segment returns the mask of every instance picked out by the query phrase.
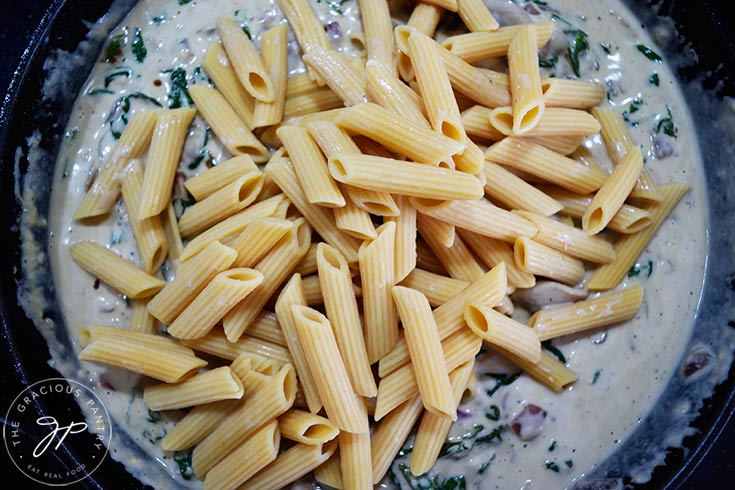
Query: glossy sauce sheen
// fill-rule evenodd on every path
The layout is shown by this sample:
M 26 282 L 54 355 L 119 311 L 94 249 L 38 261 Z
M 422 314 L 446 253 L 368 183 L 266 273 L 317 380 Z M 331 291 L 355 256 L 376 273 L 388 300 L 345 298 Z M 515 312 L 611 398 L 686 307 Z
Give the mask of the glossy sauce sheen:
M 554 345 L 562 351 L 579 380 L 563 394 L 556 394 L 525 376 L 487 396 L 497 380 L 486 373 L 514 372 L 513 368 L 487 354 L 478 358 L 477 370 L 479 385 L 475 398 L 461 406 L 459 419 L 449 435 L 461 457 L 441 457 L 431 474 L 439 483 L 463 474 L 468 488 L 531 489 L 569 487 L 605 460 L 647 415 L 676 369 L 691 331 L 702 284 L 707 242 L 706 203 L 699 152 L 690 119 L 672 72 L 662 63 L 649 59 L 635 46 L 640 43 L 655 50 L 655 45 L 620 1 L 549 0 L 548 5 L 526 8 L 539 15 L 529 15 L 511 1 L 488 1 L 502 24 L 547 20 L 556 8 L 556 22 L 564 29 L 583 29 L 588 35 L 589 50 L 580 57 L 581 78 L 608 84 L 611 103 L 638 125 L 630 128 L 635 141 L 641 145 L 655 183 L 685 182 L 693 186 L 640 259 L 642 272 L 625 280 L 626 284 L 645 284 L 644 305 L 634 319 L 621 327 L 555 340 Z M 121 96 L 141 91 L 167 107 L 175 97 L 170 69 L 184 68 L 189 83 L 208 83 L 205 75 L 198 68 L 211 41 L 217 39 L 214 21 L 223 14 L 246 24 L 257 45 L 264 31 L 285 21 L 274 1 L 234 2 L 225 0 L 193 1 L 180 6 L 178 0 L 143 0 L 110 35 L 128 33 L 117 64 L 98 62 L 77 101 L 58 160 L 51 206 L 51 258 L 61 305 L 78 354 L 78 330 L 90 324 L 127 327 L 131 313 L 123 297 L 103 285 L 94 288 L 94 280 L 71 261 L 67 246 L 86 239 L 111 247 L 133 262 L 140 260 L 122 202 L 101 225 L 90 226 L 74 222 L 72 217 L 92 176 L 116 142 L 113 133 L 120 128 L 121 107 L 114 108 Z M 141 458 L 117 439 L 110 453 L 139 478 L 157 488 L 200 485 L 199 481 L 182 479 L 178 469 L 185 467 L 185 455 L 164 453 L 157 444 L 177 418 L 172 414 L 149 414 L 142 400 L 138 376 L 86 363 L 86 378 L 100 384 L 103 397 L 114 420 L 151 457 Z M 334 48 L 354 51 L 348 34 L 361 31 L 357 1 L 333 2 L 313 2 L 320 17 L 327 29 Z M 209 136 L 204 153 L 205 123 L 197 116 L 187 140 L 180 168 L 187 176 L 202 171 L 206 160 L 223 161 L 228 155 L 225 147 Z M 504 429 L 528 402 L 548 412 L 538 437 L 526 442 Z M 399 457 L 381 486 L 413 488 L 429 480 L 406 481 L 408 455 Z M 541 51 L 541 60 L 559 56 L 554 67 L 544 69 L 560 77 L 572 74 L 564 44 Z M 289 68 L 292 74 L 304 71 L 292 32 L 289 36 Z M 148 55 L 138 63 L 131 47 L 138 27 Z M 598 135 L 586 143 L 604 164 L 610 164 Z M 664 135 L 660 124 L 666 124 L 667 105 L 677 129 L 675 138 Z M 131 97 L 131 112 L 156 107 L 143 97 Z M 501 436 L 480 444 L 474 442 L 494 431 Z M 121 67 L 130 68 L 130 75 L 111 76 Z M 159 470 L 162 464 L 171 479 Z M 178 100 L 186 107 L 185 95 Z M 658 87 L 651 77 L 657 73 Z

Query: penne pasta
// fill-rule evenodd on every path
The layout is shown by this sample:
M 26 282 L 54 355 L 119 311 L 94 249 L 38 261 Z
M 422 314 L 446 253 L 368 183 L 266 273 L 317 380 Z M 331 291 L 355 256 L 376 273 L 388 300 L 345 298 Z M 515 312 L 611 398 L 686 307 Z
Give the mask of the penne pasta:
M 361 433 L 353 433 L 342 431 L 339 436 L 340 464 L 342 486 L 347 489 L 364 490 L 370 490 L 373 488 L 372 479 L 373 478 L 371 462 L 371 436 L 369 431 Z
M 181 383 L 171 384 L 147 385 L 144 390 L 144 401 L 149 410 L 157 411 L 178 409 L 215 402 L 228 399 L 239 399 L 243 396 L 244 390 L 242 382 L 227 365 L 192 376 Z
M 226 160 L 185 181 L 184 185 L 189 193 L 193 196 L 195 200 L 200 201 L 246 174 L 259 170 L 257 166 L 249 155 L 241 155 Z
M 469 282 L 452 278 L 422 270 L 417 268 L 412 271 L 409 275 L 400 282 L 401 286 L 414 289 L 420 292 L 426 296 L 431 306 L 440 306 L 454 297 L 469 285 Z
M 330 44 L 325 31 L 321 23 L 312 9 L 307 0 L 277 0 L 278 5 L 286 17 L 291 28 L 292 28 L 303 53 L 307 53 L 313 49 L 319 47 L 326 49 L 330 49 Z M 321 85 L 323 85 L 323 81 L 319 79 L 317 75 L 310 71 L 309 73 L 311 78 Z
M 459 232 L 460 236 L 477 258 L 481 261 L 489 268 L 493 268 L 502 263 L 504 263 L 506 270 L 508 286 L 518 288 L 529 288 L 534 286 L 536 282 L 534 275 L 523 270 L 516 265 L 512 245 L 502 241 L 494 239 L 461 229 Z
M 396 196 L 396 203 L 399 209 L 399 215 L 395 217 L 386 217 L 384 221 L 392 221 L 396 223 L 395 260 L 395 282 L 400 282 L 410 274 L 416 267 L 417 255 L 416 247 L 417 227 L 417 212 L 415 208 L 411 206 L 408 199 L 403 196 Z
M 578 379 L 575 373 L 569 369 L 552 355 L 544 351 L 541 353 L 541 360 L 537 363 L 532 363 L 509 352 L 497 349 L 500 355 L 508 359 L 518 366 L 527 374 L 540 383 L 546 386 L 555 392 L 560 393 L 571 385 Z
M 160 214 L 166 207 L 171 200 L 171 192 L 188 128 L 197 110 L 192 109 L 174 109 L 159 112 L 157 118 L 150 145 L 140 198 L 138 219 L 144 219 Z
M 93 242 L 82 242 L 72 245 L 69 250 L 72 258 L 81 268 L 119 292 L 131 299 L 147 298 L 155 294 L 164 287 L 164 281 L 152 276 L 124 259 L 114 252 Z
M 158 325 L 156 319 L 147 311 L 147 300 L 134 300 L 132 306 L 132 310 L 130 322 L 130 330 L 133 331 L 145 333 L 156 333 Z
M 407 42 L 407 38 L 412 29 L 422 33 L 432 38 L 441 18 L 442 11 L 441 7 L 420 1 L 415 4 L 410 16 L 405 26 L 396 26 L 394 33 L 397 49 L 398 47 L 397 62 L 398 71 L 402 79 L 408 82 L 414 80 L 415 76 L 408 53 Z
M 507 351 L 534 364 L 540 361 L 542 348 L 537 331 L 481 303 L 474 302 L 467 305 L 464 315 L 466 323 L 473 332 L 485 341 L 494 346 L 498 346 Z
M 457 12 L 467 28 L 473 32 L 495 31 L 499 29 L 499 24 L 492 14 L 483 0 L 457 0 Z
M 269 29 L 261 38 L 261 48 L 264 67 L 273 87 L 273 101 L 256 100 L 253 114 L 253 128 L 269 126 L 280 123 L 283 116 L 286 94 L 288 71 L 288 62 L 287 42 L 288 26 L 280 25 Z
M 494 162 L 486 161 L 483 168 L 487 181 L 484 187 L 486 196 L 505 205 L 509 208 L 528 211 L 540 214 L 544 216 L 550 216 L 562 210 L 564 206 L 543 192 Z
M 252 97 L 261 102 L 272 102 L 275 98 L 275 87 L 263 60 L 251 40 L 239 25 L 231 18 L 221 17 L 217 19 L 217 29 L 228 58 L 241 84 Z
M 565 108 L 545 108 L 535 127 L 525 132 L 522 136 L 527 137 L 547 138 L 565 136 L 583 136 L 600 132 L 600 124 L 595 118 L 585 111 Z M 514 116 L 512 107 L 498 107 L 490 112 L 488 122 L 499 132 L 505 135 L 514 135 Z M 578 140 L 574 139 L 576 146 L 579 146 Z
M 373 60 L 380 63 L 388 69 L 394 74 L 397 75 L 395 55 L 395 50 L 392 27 L 391 16 L 387 0 L 358 0 L 362 24 L 365 36 L 368 60 Z
M 512 135 L 525 135 L 537 127 L 545 111 L 541 86 L 538 58 L 538 33 L 536 25 L 532 23 L 521 27 L 510 42 L 507 53 L 512 101 Z M 498 129 L 494 123 L 496 110 L 490 115 L 490 122 Z
M 363 75 L 339 52 L 316 47 L 303 55 L 303 59 L 306 65 L 323 80 L 329 87 L 348 107 L 357 104 L 367 102 L 366 87 L 366 81 Z
M 420 395 L 416 394 L 389 413 L 377 425 L 372 435 L 371 442 L 371 457 L 373 476 L 373 484 L 377 486 L 387 473 L 392 462 L 403 445 L 421 413 L 423 406 Z
M 182 344 L 194 350 L 204 352 L 211 355 L 232 361 L 236 359 L 242 354 L 255 355 L 267 359 L 276 363 L 280 366 L 292 362 L 292 358 L 288 349 L 276 344 L 257 338 L 249 336 L 243 336 L 236 342 L 230 342 L 222 332 L 218 330 L 214 330 L 205 336 L 197 339 L 181 340 Z
M 269 490 L 282 488 L 324 465 L 335 452 L 337 442 L 329 442 L 324 444 L 312 445 L 298 444 L 279 454 L 276 460 L 264 468 L 239 488 L 242 490 Z
M 528 24 L 505 26 L 493 32 L 477 32 L 452 36 L 446 39 L 442 44 L 453 53 L 469 63 L 474 63 L 482 60 L 506 55 L 510 44 L 515 35 Z M 549 40 L 554 30 L 554 22 L 542 22 L 534 24 L 538 32 L 537 37 L 537 48 L 543 47 Z
M 279 428 L 283 437 L 299 443 L 311 445 L 321 445 L 336 438 L 340 432 L 336 425 L 328 419 L 312 413 L 296 409 L 292 409 L 287 412 L 278 418 Z
M 248 129 L 253 130 L 253 113 L 255 104 L 254 99 L 245 89 L 240 82 L 221 43 L 217 42 L 213 42 L 210 46 L 202 62 L 202 67 L 215 85 L 217 90 L 221 93 L 240 119 L 244 122 Z
M 183 311 L 176 318 L 168 327 L 167 332 L 172 336 L 183 339 L 194 339 L 203 337 L 236 305 L 263 283 L 263 275 L 256 270 L 244 268 L 235 268 L 217 274 Z
M 519 237 L 514 244 L 514 254 L 516 265 L 529 273 L 558 281 L 571 286 L 578 284 L 584 277 L 585 273 L 584 264 L 580 261 L 558 251 L 536 242 L 528 237 Z
M 229 245 L 237 252 L 237 257 L 232 267 L 253 267 L 262 258 L 275 247 L 278 243 L 293 227 L 293 223 L 287 219 L 269 218 L 259 218 L 248 225 Z
M 431 249 L 443 267 L 449 274 L 452 278 L 472 282 L 477 280 L 484 276 L 485 270 L 475 259 L 472 254 L 461 239 L 455 236 L 451 246 L 447 247 L 439 241 L 439 232 L 443 223 L 435 219 L 419 213 L 417 220 L 418 228 L 419 232 Z
M 417 384 L 425 409 L 433 414 L 446 416 L 452 420 L 456 420 L 456 408 L 442 349 L 439 333 L 431 309 L 429 302 L 423 294 L 418 291 L 400 286 L 393 286 L 392 295 L 401 319 L 408 349 Z
M 197 108 L 214 133 L 232 155 L 250 155 L 255 162 L 265 162 L 268 158 L 268 151 L 247 126 L 245 122 L 241 120 L 222 94 L 215 89 L 199 85 L 189 87 L 189 93 Z
M 544 102 L 546 107 L 563 107 L 571 109 L 589 109 L 598 105 L 605 99 L 605 89 L 603 85 L 599 83 L 577 80 L 558 78 L 546 78 L 541 81 Z
M 430 127 L 422 111 L 422 102 L 416 93 L 401 81 L 385 66 L 376 60 L 368 60 L 365 68 L 368 94 L 371 100 L 400 117 L 426 128 Z
M 374 397 L 377 393 L 377 389 L 368 358 L 357 302 L 355 297 L 351 275 L 347 262 L 337 249 L 321 242 L 317 248 L 317 264 L 327 318 L 330 320 L 339 349 L 355 391 L 359 395 L 367 397 Z

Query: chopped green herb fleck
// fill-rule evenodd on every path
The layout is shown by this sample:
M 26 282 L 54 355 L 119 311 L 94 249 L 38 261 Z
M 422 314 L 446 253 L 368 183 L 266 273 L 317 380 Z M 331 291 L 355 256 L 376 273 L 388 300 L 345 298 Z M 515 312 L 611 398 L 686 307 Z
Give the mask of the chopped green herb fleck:
M 122 53 L 122 48 L 125 42 L 125 34 L 117 34 L 111 38 L 105 51 L 105 55 L 103 61 L 107 63 L 115 63 L 117 59 Z
M 547 460 L 544 465 L 545 468 L 557 473 L 559 473 L 560 469 L 557 463 L 556 462 Z
M 646 46 L 642 44 L 636 44 L 636 48 L 650 60 L 657 62 L 662 62 L 661 56 L 651 49 Z
M 663 131 L 667 135 L 672 137 L 676 137 L 678 129 L 675 123 L 674 123 L 672 114 L 669 106 L 667 104 L 666 108 L 667 116 L 660 119 L 659 120 L 655 128 L 655 132 L 659 133 Z
M 185 5 L 191 2 L 193 0 L 178 0 L 178 4 L 181 5 Z
M 492 397 L 501 387 L 509 385 L 516 381 L 520 376 L 521 372 L 510 375 L 506 374 L 495 375 L 491 374 L 491 376 L 495 377 L 496 379 L 495 385 L 490 389 L 486 391 L 487 397 Z
M 646 277 L 650 277 L 652 274 L 654 266 L 653 261 L 650 260 L 645 264 L 636 263 L 628 272 L 628 277 L 636 277 L 640 275 L 643 271 L 647 271 Z
M 599 380 L 602 370 L 603 369 L 599 369 L 595 371 L 591 384 L 596 384 Z
M 539 66 L 545 68 L 555 68 L 558 61 L 558 56 L 556 55 L 552 57 L 547 59 L 540 59 L 539 62 Z
M 132 77 L 132 71 L 130 68 L 122 67 L 111 72 L 105 76 L 104 81 L 104 88 L 108 88 L 112 81 L 121 76 L 124 76 L 128 78 Z M 96 90 L 101 90 L 100 88 Z
M 161 14 L 151 19 L 152 23 L 159 25 L 163 23 L 167 20 L 165 14 Z
M 557 443 L 558 442 L 554 439 L 552 439 L 550 444 L 548 448 L 548 451 L 552 452 L 555 450 Z
M 650 84 L 658 87 L 659 85 L 660 87 L 660 79 L 658 73 L 655 73 L 651 75 L 648 80 Z
M 193 452 L 189 451 L 184 453 L 175 453 L 173 459 L 177 464 L 181 475 L 185 480 L 189 480 L 193 477 L 192 460 L 192 453 Z
M 579 58 L 581 54 L 589 49 L 589 46 L 587 38 L 587 33 L 581 30 L 573 30 L 571 31 L 565 31 L 565 33 L 573 35 L 573 37 L 568 46 L 567 50 L 571 63 L 574 74 L 578 77 L 580 77 L 580 63 Z
M 600 45 L 604 52 L 608 55 L 612 54 L 612 45 L 609 43 L 601 43 Z
M 570 459 L 564 461 L 565 465 L 569 468 L 572 468 L 573 466 L 573 461 Z
M 149 409 L 147 415 L 146 420 L 152 423 L 156 423 L 160 421 L 161 420 L 161 416 L 160 412 L 154 411 L 153 411 Z
M 485 414 L 487 419 L 494 421 L 498 421 L 500 418 L 501 413 L 500 409 L 496 404 L 495 406 L 494 404 L 490 406 L 489 411 Z
M 169 89 L 168 98 L 169 101 L 168 106 L 170 109 L 182 107 L 182 96 L 189 105 L 194 105 L 188 91 L 188 85 L 186 76 L 186 72 L 183 68 L 179 67 L 171 70 L 164 70 L 163 73 L 168 73 L 169 75 L 171 84 Z
M 405 456 L 409 454 L 413 451 L 413 445 L 406 445 L 408 446 L 404 446 L 398 453 L 396 456 L 401 457 Z
M 480 474 L 484 474 L 487 470 L 490 465 L 491 462 L 496 458 L 496 454 L 494 453 L 490 458 L 490 459 L 485 462 L 479 467 L 478 472 Z
M 337 14 L 342 15 L 345 13 L 342 10 L 342 5 L 348 0 L 328 0 L 328 5 L 331 11 Z M 317 3 L 321 3 L 321 0 L 316 0 Z
M 76 137 L 78 135 L 79 129 L 78 127 L 75 127 L 65 133 L 65 138 L 73 141 Z
M 553 345 L 550 339 L 542 342 L 542 347 L 547 350 L 551 353 L 558 358 L 561 363 L 566 364 L 566 359 L 562 351 L 558 348 Z
M 631 114 L 637 112 L 643 104 L 643 100 L 639 98 L 635 98 L 631 103 L 629 107 L 629 111 Z
M 548 4 L 546 1 L 540 0 L 531 0 L 532 3 L 539 6 L 548 6 Z
M 69 165 L 68 160 L 65 160 L 64 165 L 62 171 L 62 178 L 64 178 L 68 177 L 69 173 Z
M 93 96 L 105 94 L 114 94 L 113 90 L 99 88 L 93 90 L 88 93 L 88 95 Z
M 135 30 L 131 47 L 135 60 L 139 62 L 143 62 L 148 54 L 142 35 L 141 29 L 136 27 Z
M 248 38 L 252 40 L 252 35 L 249 29 L 249 27 L 246 23 L 242 25 L 242 30 L 244 31 Z
M 504 424 L 497 427 L 487 434 L 480 436 L 478 435 L 484 430 L 484 426 L 480 424 L 474 424 L 472 433 L 466 434 L 459 439 L 445 442 L 440 450 L 439 457 L 454 456 L 462 455 L 471 451 L 476 447 L 483 444 L 488 444 L 494 441 L 502 441 L 502 434 L 508 429 L 508 425 Z

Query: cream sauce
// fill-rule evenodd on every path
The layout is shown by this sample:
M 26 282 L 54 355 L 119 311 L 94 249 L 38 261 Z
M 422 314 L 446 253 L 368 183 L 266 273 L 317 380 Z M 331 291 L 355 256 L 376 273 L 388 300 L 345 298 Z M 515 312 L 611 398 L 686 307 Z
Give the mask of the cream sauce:
M 465 438 L 465 446 L 509 423 L 529 402 L 546 410 L 539 436 L 525 442 L 507 430 L 499 437 L 470 451 L 458 450 L 463 457 L 441 457 L 432 473 L 440 481 L 462 474 L 470 488 L 564 488 L 572 485 L 599 465 L 626 439 L 649 412 L 675 371 L 689 337 L 701 290 L 707 248 L 706 198 L 699 152 L 690 117 L 674 77 L 667 65 L 647 58 L 636 46 L 640 43 L 655 50 L 655 44 L 619 0 L 550 0 L 547 7 L 519 2 L 526 12 L 512 2 L 487 2 L 502 11 L 501 23 L 547 20 L 558 9 L 556 21 L 562 29 L 581 29 L 588 34 L 589 49 L 580 56 L 581 77 L 607 84 L 611 104 L 639 125 L 630 128 L 646 157 L 646 166 L 656 182 L 685 181 L 693 187 L 641 257 L 642 272 L 624 282 L 645 284 L 645 302 L 635 319 L 624 325 L 585 335 L 570 336 L 554 341 L 580 379 L 563 394 L 555 394 L 525 376 L 487 396 L 497 381 L 484 373 L 514 372 L 489 354 L 481 356 L 477 367 L 479 387 L 475 398 L 461 407 L 461 415 L 450 434 L 452 442 Z M 98 61 L 76 102 L 59 155 L 53 189 L 50 222 L 50 255 L 60 302 L 75 353 L 79 353 L 78 330 L 89 324 L 127 326 L 130 314 L 125 298 L 105 286 L 93 287 L 94 280 L 71 261 L 67 246 L 83 239 L 105 244 L 133 262 L 139 259 L 124 209 L 120 203 L 103 222 L 90 226 L 74 222 L 72 217 L 91 178 L 103 162 L 123 124 L 121 96 L 141 91 L 165 107 L 174 99 L 176 80 L 168 70 L 183 67 L 188 83 L 207 83 L 206 77 L 198 68 L 210 42 L 216 39 L 215 17 L 228 14 L 245 24 L 258 45 L 262 32 L 285 20 L 273 0 L 234 2 L 227 0 L 194 0 L 182 6 L 175 0 L 142 0 L 110 35 L 123 34 L 122 53 L 116 66 Z M 177 462 L 184 456 L 161 451 L 157 443 L 173 425 L 176 415 L 149 413 L 142 401 L 138 377 L 87 363 L 84 378 L 100 384 L 111 417 L 150 458 L 140 458 L 117 439 L 110 453 L 143 481 L 157 488 L 201 485 L 195 480 L 182 480 Z M 349 33 L 361 31 L 356 0 L 337 2 L 324 0 L 313 3 L 336 48 L 352 53 Z M 206 160 L 223 161 L 228 151 L 213 138 L 206 139 L 205 122 L 197 116 L 189 135 L 180 168 L 186 176 L 202 171 Z M 571 75 L 572 68 L 565 54 L 566 39 L 552 41 L 561 51 L 545 50 L 540 56 L 556 66 L 545 69 L 559 76 Z M 399 457 L 382 486 L 408 485 L 401 469 L 408 457 Z M 289 36 L 290 73 L 303 71 L 293 34 Z M 131 48 L 138 28 L 148 53 L 142 63 L 135 60 Z M 603 163 L 610 164 L 598 136 L 585 143 Z M 151 108 L 154 104 L 142 97 L 130 97 L 130 113 Z M 664 135 L 668 107 L 677 130 L 675 138 Z M 180 93 L 179 100 L 186 106 L 186 96 Z M 651 131 L 660 124 L 661 133 Z

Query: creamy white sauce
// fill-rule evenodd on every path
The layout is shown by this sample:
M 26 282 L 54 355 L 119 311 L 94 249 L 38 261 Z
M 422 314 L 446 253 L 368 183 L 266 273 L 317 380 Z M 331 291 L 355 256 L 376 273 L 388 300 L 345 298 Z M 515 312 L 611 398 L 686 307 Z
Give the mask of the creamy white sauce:
M 504 424 L 509 424 L 528 402 L 547 411 L 539 437 L 524 442 L 509 431 L 502 432 L 502 439 L 479 446 L 461 458 L 441 458 L 432 473 L 440 480 L 463 474 L 469 488 L 565 488 L 595 469 L 626 439 L 649 412 L 676 369 L 691 331 L 701 289 L 707 243 L 706 200 L 699 152 L 688 110 L 673 76 L 667 65 L 649 60 L 635 47 L 639 42 L 655 50 L 655 45 L 620 1 L 550 0 L 563 19 L 589 34 L 589 50 L 580 57 L 582 76 L 611 86 L 611 103 L 623 112 L 638 98 L 644 102 L 629 118 L 640 123 L 630 130 L 646 156 L 646 166 L 656 182 L 685 181 L 693 187 L 639 260 L 646 267 L 638 277 L 627 278 L 625 284 L 645 284 L 645 302 L 635 319 L 622 326 L 554 341 L 580 379 L 567 391 L 557 395 L 525 376 L 487 396 L 496 380 L 483 374 L 504 369 L 489 355 L 480 357 L 477 368 L 479 388 L 475 398 L 461 407 L 462 417 L 452 428 L 451 440 L 479 432 L 479 437 Z M 172 84 L 168 70 L 180 67 L 186 70 L 189 83 L 207 83 L 206 77 L 195 75 L 209 43 L 216 38 L 215 17 L 228 14 L 245 23 L 257 44 L 264 31 L 285 20 L 273 0 L 234 2 L 227 0 L 194 1 L 181 7 L 176 0 L 142 0 L 110 35 L 128 33 L 118 64 L 96 63 L 88 81 L 77 100 L 59 156 L 54 180 L 50 220 L 50 255 L 60 304 L 75 352 L 79 353 L 78 330 L 90 324 L 127 326 L 130 313 L 124 298 L 104 285 L 94 288 L 94 280 L 71 261 L 67 246 L 85 239 L 106 245 L 134 262 L 139 259 L 123 206 L 119 203 L 109 217 L 92 227 L 72 220 L 90 179 L 116 141 L 112 133 L 120 129 L 119 111 L 112 126 L 108 121 L 120 96 L 141 91 L 166 107 Z M 172 426 L 178 416 L 164 413 L 160 421 L 151 418 L 140 396 L 139 378 L 117 370 L 86 363 L 84 377 L 102 385 L 104 401 L 118 425 L 150 458 L 141 458 L 117 436 L 110 454 L 124 463 L 130 472 L 157 488 L 201 485 L 197 480 L 182 481 L 173 454 L 161 451 L 157 443 Z M 335 47 L 350 52 L 349 33 L 361 31 L 356 1 L 349 0 L 341 5 L 342 14 L 330 9 L 330 1 L 313 2 L 323 23 L 338 22 L 341 35 L 331 39 Z M 205 123 L 197 116 L 189 135 L 180 168 L 187 176 L 204 169 L 203 164 L 190 169 L 205 139 Z M 678 130 L 676 138 L 660 137 L 675 150 L 668 158 L 658 159 L 651 138 L 652 130 L 666 114 L 667 105 Z M 491 1 L 503 22 L 546 20 L 552 12 L 539 9 L 539 15 L 526 15 L 510 2 Z M 131 45 L 136 27 L 140 28 L 148 54 L 141 64 L 132 57 Z M 563 77 L 572 73 L 564 51 L 543 53 L 541 58 L 559 55 L 555 68 L 548 69 Z M 289 67 L 292 74 L 303 70 L 297 47 L 291 33 Z M 218 162 L 228 157 L 227 150 L 212 137 L 207 144 L 211 158 Z M 610 164 L 598 136 L 586 142 L 602 163 Z M 399 456 L 391 471 L 394 479 L 408 488 L 400 467 L 408 458 Z M 141 98 L 131 98 L 131 113 L 154 107 Z M 116 76 L 105 88 L 105 78 L 122 66 L 130 68 L 131 76 Z M 499 421 L 489 420 L 486 415 L 494 404 L 500 411 Z M 657 72 L 660 86 L 653 86 L 648 78 Z M 639 478 L 645 480 L 653 465 L 644 467 Z M 90 95 L 101 87 L 114 93 Z M 551 43 L 566 48 L 564 38 Z M 381 486 L 392 487 L 391 477 Z M 648 278 L 648 260 L 654 265 Z M 606 43 L 608 55 L 599 44 Z

